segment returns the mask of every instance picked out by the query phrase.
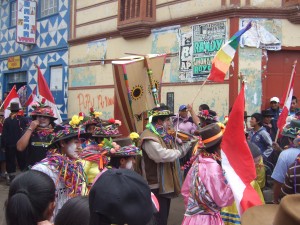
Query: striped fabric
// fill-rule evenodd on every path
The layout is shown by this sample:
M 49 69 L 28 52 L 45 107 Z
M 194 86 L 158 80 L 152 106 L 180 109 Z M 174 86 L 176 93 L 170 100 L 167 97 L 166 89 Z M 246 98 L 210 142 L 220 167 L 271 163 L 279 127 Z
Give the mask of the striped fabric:
M 187 207 L 185 214 L 185 215 L 190 216 L 198 214 L 214 214 L 220 211 L 221 208 L 217 206 L 208 192 L 199 175 L 199 161 L 198 163 L 194 163 L 191 169 L 193 173 L 191 177 L 193 179 L 192 182 L 193 185 L 191 185 Z
M 251 21 L 250 21 L 245 28 L 244 28 L 240 30 L 232 36 L 228 42 L 227 41 L 216 54 L 212 62 L 212 67 L 210 73 L 210 74 L 207 79 L 212 81 L 219 82 L 223 82 L 226 74 L 229 69 L 231 61 L 233 60 L 235 54 L 239 44 L 240 38 L 245 32 L 251 28 Z
M 285 181 L 283 186 L 281 189 L 281 191 L 283 195 L 294 194 L 299 194 L 300 192 L 300 154 L 299 154 L 295 161 L 291 166 L 287 172 L 285 179 Z

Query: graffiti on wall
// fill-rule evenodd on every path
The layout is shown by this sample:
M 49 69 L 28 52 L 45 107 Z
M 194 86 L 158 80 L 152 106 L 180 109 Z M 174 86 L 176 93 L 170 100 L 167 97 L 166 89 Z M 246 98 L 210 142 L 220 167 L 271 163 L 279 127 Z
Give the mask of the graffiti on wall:
M 221 21 L 215 21 L 215 22 L 199 24 L 192 26 L 193 38 L 192 43 L 193 41 L 193 58 L 192 62 L 193 72 L 193 77 L 199 80 L 205 80 L 209 73 L 211 69 L 211 64 L 212 60 L 216 53 L 221 47 L 225 43 L 227 31 L 226 24 L 226 20 Z
M 70 100 L 68 101 L 73 103 L 69 105 L 69 116 L 76 114 L 80 112 L 88 113 L 91 107 L 92 107 L 97 111 L 103 112 L 101 118 L 106 119 L 113 117 L 114 113 L 114 106 L 115 102 L 114 95 L 114 91 L 109 89 L 105 90 L 98 90 L 94 89 L 96 90 L 85 91 L 87 90 L 74 91 L 70 91 L 69 94 Z

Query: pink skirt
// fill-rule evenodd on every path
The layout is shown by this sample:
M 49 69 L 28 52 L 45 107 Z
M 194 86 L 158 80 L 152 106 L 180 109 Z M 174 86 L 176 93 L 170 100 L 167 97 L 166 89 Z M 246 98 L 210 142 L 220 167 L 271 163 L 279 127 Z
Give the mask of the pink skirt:
M 220 215 L 220 213 L 218 213 L 214 215 L 204 215 L 198 214 L 191 216 L 184 216 L 184 218 L 182 224 L 183 225 L 224 225 L 224 224 Z

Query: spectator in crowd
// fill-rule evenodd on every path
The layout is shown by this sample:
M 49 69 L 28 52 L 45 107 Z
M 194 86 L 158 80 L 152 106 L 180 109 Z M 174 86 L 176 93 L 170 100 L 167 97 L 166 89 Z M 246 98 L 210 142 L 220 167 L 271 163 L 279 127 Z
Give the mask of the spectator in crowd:
M 103 173 L 95 183 L 90 192 L 89 197 L 90 221 L 90 225 L 118 224 L 139 225 L 152 225 L 153 214 L 157 212 L 157 208 L 152 204 L 151 192 L 146 180 L 138 174 L 132 170 L 124 169 L 116 169 L 112 170 L 109 170 Z
M 4 113 L 2 112 L 0 112 L 0 178 L 2 179 L 6 179 L 6 180 L 8 179 L 8 175 L 6 171 L 6 167 L 5 154 L 5 149 L 2 147 L 1 140 L 2 135 L 3 127 L 4 118 L 3 117 Z
M 186 105 L 181 105 L 179 108 L 179 112 L 176 116 L 172 117 L 173 125 L 174 129 L 180 131 L 182 131 L 188 134 L 194 134 L 194 131 L 197 130 L 197 124 L 196 126 L 193 122 L 192 116 L 191 118 L 188 114 L 189 113 Z
M 268 110 L 263 110 L 261 114 L 262 114 L 263 118 L 263 126 L 270 135 L 272 140 L 273 141 L 274 141 L 276 136 L 276 133 L 273 133 L 272 127 L 272 123 L 271 122 L 274 115 L 271 110 L 267 109 Z
M 201 104 L 199 107 L 199 112 L 203 110 L 210 110 L 210 107 L 206 104 Z
M 283 196 L 291 194 L 300 194 L 300 153 L 296 158 L 294 162 L 289 168 L 286 174 L 284 183 L 281 188 L 281 196 Z M 298 141 L 300 138 L 300 136 L 298 136 Z
M 55 225 L 89 225 L 90 214 L 89 211 L 89 206 L 88 197 L 86 196 L 78 196 L 68 200 L 63 206 L 57 215 L 54 222 Z
M 281 188 L 285 180 L 285 176 L 287 172 L 289 167 L 294 163 L 296 158 L 300 153 L 300 149 L 299 145 L 295 146 L 294 146 L 282 151 L 280 154 L 277 162 L 271 177 L 274 180 L 273 189 L 274 194 L 273 195 L 274 203 L 279 203 Z M 297 138 L 296 137 L 300 127 L 300 123 L 296 121 L 292 120 L 291 122 L 292 127 L 288 126 L 285 127 L 283 131 L 283 135 L 288 135 L 291 137 Z M 278 145 L 274 145 L 275 149 L 280 147 Z
M 26 152 L 17 152 L 17 143 L 25 129 L 27 125 L 26 120 L 23 116 L 18 115 L 19 109 L 19 103 L 12 102 L 8 108 L 11 112 L 8 118 L 4 119 L 3 129 L 1 138 L 2 146 L 5 150 L 6 166 L 6 170 L 9 176 L 8 184 L 12 181 L 15 176 L 16 170 L 16 158 L 20 170 L 23 171 L 26 169 Z
M 298 107 L 298 103 L 297 98 L 296 96 L 292 96 L 292 100 L 289 112 L 290 117 L 291 116 L 295 116 L 296 113 L 300 111 L 300 109 Z
M 262 114 L 258 113 L 255 113 L 251 115 L 250 125 L 252 128 L 252 129 L 249 133 L 249 140 L 253 143 L 257 145 L 260 149 L 260 150 L 263 155 L 264 159 L 268 161 L 268 159 L 271 155 L 273 151 L 272 146 L 272 142 L 271 138 L 269 134 L 263 126 L 263 118 Z
M 270 110 L 273 114 L 274 116 L 271 121 L 272 125 L 272 133 L 276 136 L 278 128 L 277 127 L 277 121 L 280 114 L 282 110 L 281 110 L 279 106 L 280 101 L 278 97 L 272 97 L 270 100 L 270 108 L 267 109 Z
M 37 171 L 28 171 L 18 175 L 12 182 L 10 186 L 9 191 L 8 198 L 5 204 L 5 209 L 6 221 L 7 225 L 27 225 L 44 224 L 51 224 L 45 220 L 50 220 L 52 216 L 55 205 L 55 185 L 51 178 L 45 174 L 41 172 Z

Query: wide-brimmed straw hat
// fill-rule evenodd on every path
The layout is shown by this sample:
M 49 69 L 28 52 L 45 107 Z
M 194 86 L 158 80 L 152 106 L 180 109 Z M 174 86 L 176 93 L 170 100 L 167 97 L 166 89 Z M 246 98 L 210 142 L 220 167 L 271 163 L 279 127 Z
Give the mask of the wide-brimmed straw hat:
M 214 123 L 212 124 L 210 124 L 200 129 L 199 134 L 199 136 L 201 136 L 203 144 L 204 144 L 204 148 L 208 148 L 213 146 L 219 143 L 223 136 L 223 132 L 221 128 L 218 124 Z
M 242 225 L 295 225 L 300 224 L 300 194 L 294 194 L 286 196 L 282 199 L 279 205 L 273 204 L 268 204 L 254 207 L 250 208 L 242 215 L 241 222 Z

